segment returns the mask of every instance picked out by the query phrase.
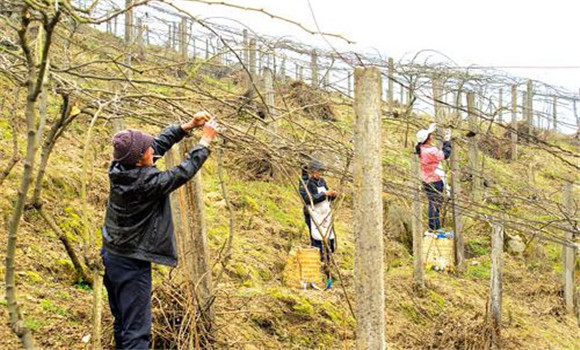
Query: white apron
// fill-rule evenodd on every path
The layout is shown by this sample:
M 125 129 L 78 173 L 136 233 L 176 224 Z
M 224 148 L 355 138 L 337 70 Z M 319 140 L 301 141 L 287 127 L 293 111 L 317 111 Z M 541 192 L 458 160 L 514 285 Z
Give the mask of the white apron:
M 322 241 L 324 236 L 328 239 L 334 239 L 334 232 L 331 227 L 332 223 L 332 218 L 330 205 L 330 201 L 327 199 L 319 203 L 313 205 L 315 206 L 310 206 L 312 212 L 311 217 L 311 221 L 310 225 L 312 238 L 316 240 Z M 318 188 L 318 193 L 323 192 L 326 190 L 323 186 Z M 317 226 L 315 222 L 320 226 L 322 232 L 319 231 Z

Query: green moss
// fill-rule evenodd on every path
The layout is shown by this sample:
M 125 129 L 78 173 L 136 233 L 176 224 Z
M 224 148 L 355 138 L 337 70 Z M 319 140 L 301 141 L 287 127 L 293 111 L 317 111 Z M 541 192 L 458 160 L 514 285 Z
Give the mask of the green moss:
M 45 324 L 43 321 L 32 318 L 27 318 L 29 319 L 25 319 L 24 322 L 25 326 L 32 331 L 36 331 L 43 327 Z
M 39 284 L 44 282 L 44 280 L 37 272 L 33 271 L 26 271 L 25 274 L 29 281 L 35 284 Z
M 429 294 L 429 298 L 436 303 L 439 308 L 443 308 L 445 304 L 445 298 L 441 295 L 433 291 L 430 291 Z
M 309 317 L 314 315 L 314 308 L 307 300 L 303 299 L 301 299 L 300 303 L 297 304 L 293 306 L 293 310 L 298 314 L 302 316 L 309 316 Z
M 476 257 L 482 256 L 486 256 L 490 254 L 489 244 L 486 242 L 479 241 L 475 240 L 469 240 L 466 245 L 466 250 Z
M 425 323 L 424 319 L 421 315 L 415 308 L 413 304 L 406 302 L 402 302 L 399 307 L 405 317 L 406 317 L 414 323 L 419 325 Z
M 50 300 L 43 299 L 40 304 L 41 308 L 49 312 L 57 314 L 61 316 L 65 316 L 68 314 L 67 310 L 59 306 L 54 305 Z
M 479 265 L 469 265 L 466 272 L 465 277 L 471 279 L 489 279 L 490 277 L 490 267 L 486 264 L 481 264 Z

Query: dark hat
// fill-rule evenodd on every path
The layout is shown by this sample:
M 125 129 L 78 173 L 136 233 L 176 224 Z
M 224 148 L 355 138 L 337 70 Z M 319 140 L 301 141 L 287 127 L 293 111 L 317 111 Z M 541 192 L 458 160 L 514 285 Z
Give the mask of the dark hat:
M 314 159 L 310 161 L 307 169 L 309 171 L 319 171 L 325 170 L 324 167 L 323 163 L 316 159 Z
M 128 129 L 130 130 L 124 130 L 119 132 L 114 135 L 112 141 L 114 149 L 113 155 L 115 161 L 127 166 L 134 166 L 141 158 L 147 149 L 152 146 L 154 140 L 152 136 L 137 130 Z

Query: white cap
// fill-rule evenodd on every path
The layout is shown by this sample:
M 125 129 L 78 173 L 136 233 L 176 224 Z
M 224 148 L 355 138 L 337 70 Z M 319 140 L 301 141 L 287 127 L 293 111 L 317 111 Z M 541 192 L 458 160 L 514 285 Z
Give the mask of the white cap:
M 418 131 L 416 135 L 417 141 L 419 143 L 423 143 L 427 140 L 428 136 L 436 130 L 436 125 L 435 123 L 431 123 L 428 129 L 422 129 Z

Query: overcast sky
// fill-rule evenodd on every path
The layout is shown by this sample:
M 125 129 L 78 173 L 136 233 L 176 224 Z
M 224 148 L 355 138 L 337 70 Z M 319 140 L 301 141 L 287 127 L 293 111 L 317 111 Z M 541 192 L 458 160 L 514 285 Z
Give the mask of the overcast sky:
M 275 14 L 300 22 L 309 28 L 316 29 L 313 14 L 321 31 L 341 34 L 356 42 L 354 46 L 348 46 L 339 40 L 329 40 L 337 48 L 368 52 L 374 48 L 382 55 L 393 57 L 397 60 L 408 57 L 421 50 L 430 49 L 440 51 L 461 66 L 472 64 L 503 67 L 510 66 L 539 67 L 535 68 L 500 68 L 510 74 L 539 80 L 577 92 L 580 87 L 580 28 L 578 17 L 580 13 L 580 1 L 568 0 L 534 1 L 512 0 L 488 0 L 484 1 L 454 0 L 309 0 L 290 0 L 227 0 L 227 2 L 249 7 L 262 8 Z M 207 5 L 179 0 L 178 4 L 198 16 L 206 18 L 231 18 L 241 21 L 257 32 L 278 36 L 288 36 L 329 49 L 328 43 L 293 26 L 260 14 L 226 8 L 216 5 Z

